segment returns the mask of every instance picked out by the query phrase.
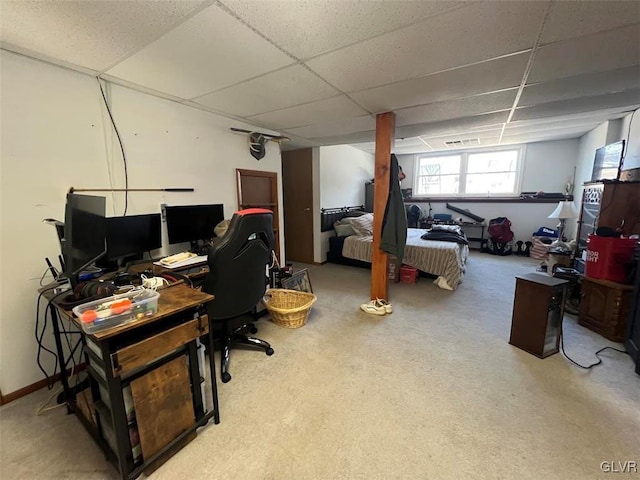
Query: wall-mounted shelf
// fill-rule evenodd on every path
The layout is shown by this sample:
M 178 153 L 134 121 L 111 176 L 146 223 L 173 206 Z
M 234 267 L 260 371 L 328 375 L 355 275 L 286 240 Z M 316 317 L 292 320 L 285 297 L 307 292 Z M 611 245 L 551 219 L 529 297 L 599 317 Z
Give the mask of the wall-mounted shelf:
M 444 203 L 448 202 L 465 203 L 556 203 L 563 200 L 573 201 L 573 196 L 569 196 L 564 198 L 544 198 L 534 197 L 530 198 L 512 197 L 445 197 L 427 198 L 421 197 L 404 199 L 404 203 Z

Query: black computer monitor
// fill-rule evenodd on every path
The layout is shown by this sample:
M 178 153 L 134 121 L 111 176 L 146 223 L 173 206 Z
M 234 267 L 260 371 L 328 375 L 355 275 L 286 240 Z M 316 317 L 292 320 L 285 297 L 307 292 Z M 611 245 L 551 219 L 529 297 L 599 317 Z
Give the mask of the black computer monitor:
M 215 237 L 214 230 L 215 226 L 224 219 L 224 208 L 223 204 L 212 204 L 208 205 L 196 205 L 166 206 L 165 210 L 168 238 L 170 244 L 189 242 L 194 246 L 200 241 L 208 241 Z
M 161 215 L 158 213 L 119 217 L 110 217 L 106 219 L 107 259 L 113 261 L 121 261 L 131 257 L 137 257 L 141 258 L 144 253 L 162 247 L 161 226 Z
M 62 248 L 64 260 L 64 277 L 68 279 L 74 288 L 79 282 L 81 272 L 105 255 L 106 251 L 105 235 L 106 231 L 105 213 L 106 209 L 106 199 L 103 197 L 68 193 L 65 211 L 64 236 L 62 243 Z

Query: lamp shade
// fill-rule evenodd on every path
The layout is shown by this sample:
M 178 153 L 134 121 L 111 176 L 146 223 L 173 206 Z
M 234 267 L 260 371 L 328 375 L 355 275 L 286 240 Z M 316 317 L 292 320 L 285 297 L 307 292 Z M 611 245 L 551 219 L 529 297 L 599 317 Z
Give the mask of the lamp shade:
M 555 210 L 547 217 L 550 218 L 566 219 L 573 218 L 577 218 L 579 214 L 577 210 L 572 201 L 560 201 Z

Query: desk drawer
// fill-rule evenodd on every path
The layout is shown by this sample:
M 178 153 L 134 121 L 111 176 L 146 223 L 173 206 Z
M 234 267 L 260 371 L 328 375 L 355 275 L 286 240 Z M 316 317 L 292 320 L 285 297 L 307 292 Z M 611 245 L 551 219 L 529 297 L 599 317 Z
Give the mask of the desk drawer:
M 110 363 L 114 377 L 123 376 L 151 362 L 208 333 L 208 317 L 204 315 L 155 335 L 135 344 L 123 348 L 112 354 Z

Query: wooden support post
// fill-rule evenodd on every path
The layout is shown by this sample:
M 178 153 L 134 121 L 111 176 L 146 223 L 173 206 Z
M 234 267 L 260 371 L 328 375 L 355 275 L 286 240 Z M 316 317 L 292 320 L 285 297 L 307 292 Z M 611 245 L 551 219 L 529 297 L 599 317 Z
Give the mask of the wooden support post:
M 383 218 L 389 194 L 390 174 L 390 156 L 394 141 L 395 127 L 395 113 L 391 112 L 376 115 L 375 167 L 373 212 L 374 220 L 372 255 L 371 288 L 371 299 L 379 298 L 388 300 L 388 255 L 380 249 Z

